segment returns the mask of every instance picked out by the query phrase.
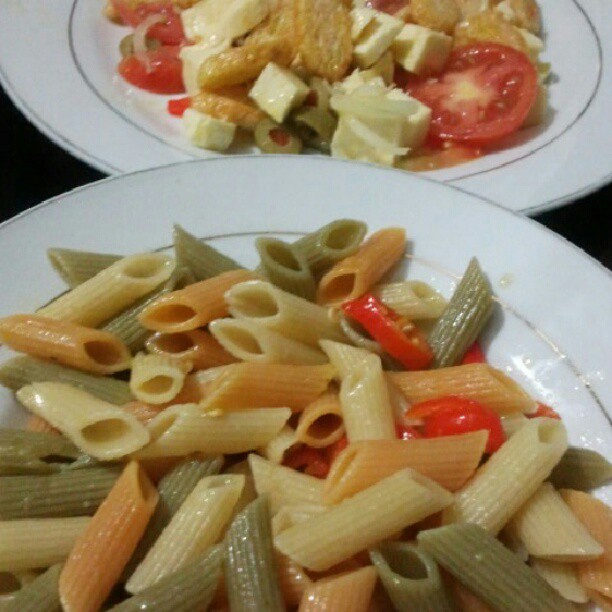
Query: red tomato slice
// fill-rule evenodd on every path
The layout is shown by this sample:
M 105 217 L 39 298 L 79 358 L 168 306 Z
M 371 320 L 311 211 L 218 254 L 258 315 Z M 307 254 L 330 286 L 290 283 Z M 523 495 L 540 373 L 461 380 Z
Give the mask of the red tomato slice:
M 426 438 L 454 435 L 481 430 L 487 430 L 489 434 L 485 451 L 490 454 L 498 450 L 506 439 L 500 416 L 490 409 L 480 403 L 455 396 L 450 396 L 429 402 L 424 402 L 420 405 L 428 403 L 429 415 L 425 417 L 423 433 Z M 433 404 L 437 401 L 437 409 L 433 410 Z M 413 406 L 413 410 L 418 406 Z
M 486 358 L 478 342 L 475 342 L 472 346 L 468 348 L 461 362 L 461 365 L 465 365 L 477 363 L 486 363 Z
M 390 14 L 394 14 L 405 7 L 409 5 L 409 0 L 368 0 L 365 4 L 367 7 Z
M 125 58 L 119 63 L 118 72 L 126 81 L 135 86 L 154 93 L 165 94 L 177 94 L 185 92 L 182 75 L 182 63 L 178 56 L 179 47 L 162 47 L 158 49 L 147 51 L 147 55 L 149 66 L 143 61 L 134 55 Z
M 483 146 L 497 142 L 520 128 L 536 100 L 538 87 L 538 78 L 536 70 L 525 54 L 511 48 L 493 43 L 478 43 L 457 48 L 452 51 L 444 71 L 435 77 L 427 78 L 398 75 L 398 80 L 407 92 L 432 109 L 430 135 L 437 139 L 458 142 L 476 146 Z
M 184 113 L 190 106 L 191 102 L 189 97 L 180 98 L 168 100 L 167 107 L 168 113 L 172 115 L 181 117 Z
M 288 451 L 282 463 L 286 466 L 301 471 L 306 474 L 319 478 L 326 478 L 330 465 L 323 451 L 306 446 Z
M 423 436 L 416 428 L 399 424 L 396 424 L 396 433 L 398 438 L 402 440 L 406 440 L 423 438 Z
M 159 40 L 162 44 L 171 45 L 179 45 L 186 42 L 186 38 L 180 17 L 176 9 L 172 3 L 165 1 L 149 3 L 141 3 L 132 9 L 124 0 L 113 0 L 113 5 L 119 14 L 122 20 L 125 24 L 135 28 L 150 15 L 162 15 L 166 21 L 151 26 L 147 33 L 147 37 Z
M 553 409 L 549 406 L 541 403 L 538 403 L 536 411 L 532 414 L 528 415 L 527 414 L 528 418 L 532 418 L 543 417 L 556 419 L 561 421 L 561 416 Z

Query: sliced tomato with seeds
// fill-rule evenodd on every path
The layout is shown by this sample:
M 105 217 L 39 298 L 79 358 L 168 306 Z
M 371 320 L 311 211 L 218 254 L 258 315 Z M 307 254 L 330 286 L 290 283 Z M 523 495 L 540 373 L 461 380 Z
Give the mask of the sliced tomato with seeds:
M 119 63 L 118 72 L 127 82 L 139 88 L 158 94 L 179 94 L 185 91 L 182 75 L 182 63 L 178 55 L 180 47 L 161 47 L 157 49 L 147 51 L 145 57 L 140 57 L 136 55 L 132 55 L 125 58 Z
M 426 78 L 397 73 L 397 82 L 408 93 L 432 109 L 430 136 L 435 139 L 466 144 L 473 146 L 486 146 L 497 142 L 516 131 L 522 126 L 537 98 L 538 76 L 535 68 L 526 55 L 512 48 L 493 43 L 478 43 L 454 48 L 442 73 L 434 77 Z
M 187 41 L 186 39 L 181 19 L 179 14 L 172 2 L 165 1 L 141 3 L 134 7 L 130 7 L 128 3 L 122 0 L 113 0 L 113 5 L 119 14 L 122 20 L 125 24 L 135 28 L 151 15 L 158 15 L 162 16 L 164 20 L 151 26 L 147 32 L 147 37 L 153 39 L 159 40 L 162 44 L 169 45 L 179 45 Z

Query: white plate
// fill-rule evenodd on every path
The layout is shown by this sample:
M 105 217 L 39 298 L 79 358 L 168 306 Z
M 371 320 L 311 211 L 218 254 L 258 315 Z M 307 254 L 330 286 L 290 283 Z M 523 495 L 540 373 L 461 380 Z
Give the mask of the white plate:
M 0 316 L 31 311 L 65 289 L 46 262 L 45 249 L 56 246 L 126 254 L 168 246 L 174 221 L 212 242 L 214 246 L 250 267 L 256 264 L 255 237 L 264 233 L 292 239 L 299 233 L 312 230 L 335 218 L 350 217 L 366 220 L 371 231 L 391 224 L 405 227 L 411 239 L 411 257 L 400 274 L 429 282 L 448 296 L 472 255 L 477 255 L 502 304 L 484 342 L 491 362 L 517 380 L 534 396 L 555 407 L 562 415 L 573 444 L 598 450 L 612 459 L 610 347 L 612 343 L 612 274 L 574 246 L 534 222 L 451 187 L 418 176 L 321 158 L 295 158 L 279 156 L 205 160 L 108 179 L 46 202 L 0 226 L 0 285 L 3 289 Z M 0 425 L 23 423 L 23 415 L 7 390 L 0 391 Z M 598 493 L 612 503 L 612 486 Z M 9 352 L 0 348 L 0 362 Z
M 0 80 L 18 107 L 53 141 L 104 172 L 115 173 L 129 172 L 212 155 L 189 146 L 181 131 L 180 121 L 166 114 L 165 98 L 129 88 L 116 74 L 119 41 L 126 31 L 101 17 L 104 0 L 2 0 L 0 7 Z M 552 62 L 555 78 L 550 90 L 553 113 L 548 125 L 523 134 L 516 146 L 455 168 L 429 173 L 434 179 L 455 184 L 513 210 L 534 213 L 566 203 L 586 194 L 612 179 L 612 123 L 608 121 L 609 101 L 612 96 L 612 4 L 603 0 L 538 0 L 542 7 L 547 49 L 543 59 Z

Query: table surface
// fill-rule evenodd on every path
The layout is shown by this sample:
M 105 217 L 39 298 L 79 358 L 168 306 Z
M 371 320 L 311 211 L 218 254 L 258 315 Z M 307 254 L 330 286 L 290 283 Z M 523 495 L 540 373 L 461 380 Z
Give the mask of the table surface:
M 0 92 L 0 123 L 4 137 L 4 158 L 0 164 L 0 222 L 5 220 L 46 199 L 104 177 L 101 173 L 63 151 L 44 136 L 20 114 L 3 92 Z M 535 216 L 536 220 L 571 241 L 612 270 L 612 184 L 567 206 Z M 62 103 L 70 104 L 68 99 Z

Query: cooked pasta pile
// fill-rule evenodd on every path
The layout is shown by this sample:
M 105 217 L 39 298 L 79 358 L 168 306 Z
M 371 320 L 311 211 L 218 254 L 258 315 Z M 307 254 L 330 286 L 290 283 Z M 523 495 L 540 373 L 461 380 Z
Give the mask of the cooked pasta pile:
M 490 284 L 474 258 L 449 301 L 421 280 L 388 282 L 388 274 L 403 260 L 407 237 L 400 228 L 385 228 L 367 236 L 364 223 L 339 219 L 291 243 L 267 237 L 255 240 L 261 264 L 250 271 L 177 226 L 174 233 L 174 254 L 148 253 L 126 257 L 51 248 L 49 261 L 70 288 L 34 314 L 17 314 L 0 320 L 0 342 L 22 354 L 0 365 L 0 380 L 30 413 L 26 430 L 0 429 L 0 609 L 12 611 L 179 611 L 226 610 L 239 611 L 514 610 L 562 611 L 592 600 L 603 607 L 612 605 L 612 509 L 587 492 L 612 478 L 612 465 L 596 452 L 568 447 L 567 432 L 557 413 L 537 402 L 511 378 L 488 364 L 477 341 L 495 308 Z

